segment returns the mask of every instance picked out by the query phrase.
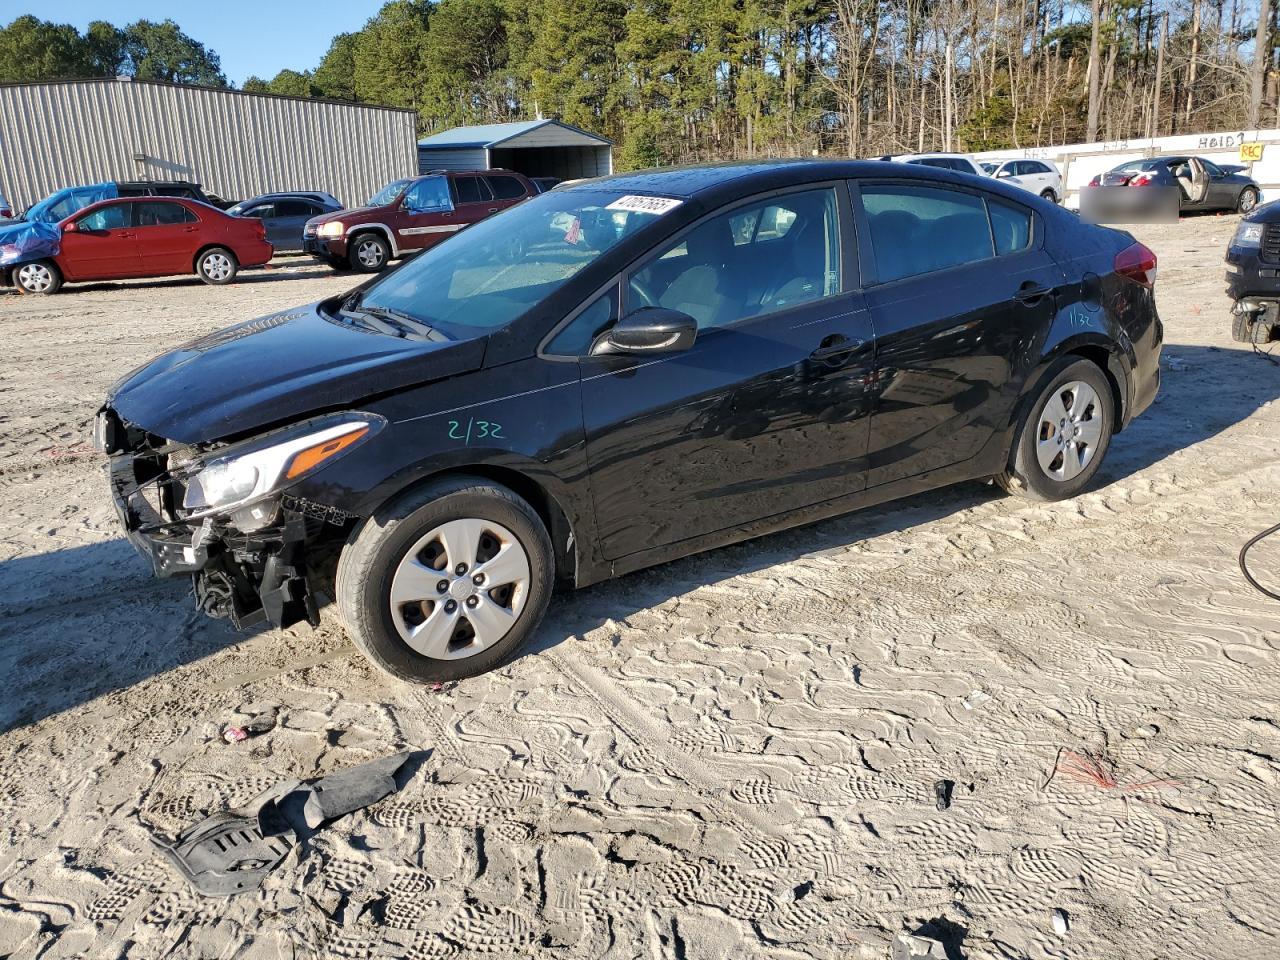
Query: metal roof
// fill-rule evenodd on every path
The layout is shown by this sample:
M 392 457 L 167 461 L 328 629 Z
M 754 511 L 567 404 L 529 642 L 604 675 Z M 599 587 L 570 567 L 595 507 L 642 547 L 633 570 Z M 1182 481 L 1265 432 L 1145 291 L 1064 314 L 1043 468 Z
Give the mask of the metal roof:
M 579 145 L 583 136 L 601 145 L 613 145 L 611 140 L 557 120 L 544 119 L 537 120 L 456 127 L 419 140 L 418 147 L 437 148 L 492 148 L 516 139 L 535 130 L 550 126 L 559 127 L 573 136 L 566 138 L 565 145 Z

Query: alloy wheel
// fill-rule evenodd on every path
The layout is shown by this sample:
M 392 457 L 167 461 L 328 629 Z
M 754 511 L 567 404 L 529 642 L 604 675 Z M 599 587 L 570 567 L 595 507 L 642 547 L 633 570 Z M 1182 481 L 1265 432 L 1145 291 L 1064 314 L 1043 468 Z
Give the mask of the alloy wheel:
M 1101 401 L 1093 387 L 1081 381 L 1071 381 L 1058 388 L 1047 400 L 1039 415 L 1036 438 L 1037 459 L 1046 476 L 1061 483 L 1072 480 L 1088 466 L 1097 451 L 1102 436 L 1103 418 Z
M 230 259 L 226 254 L 214 252 L 205 257 L 203 270 L 206 276 L 211 280 L 220 281 L 227 279 L 231 275 L 232 267 Z
M 18 268 L 18 280 L 23 289 L 35 293 L 42 293 L 48 290 L 53 284 L 53 276 L 51 271 L 45 264 L 37 263 L 31 263 Z
M 518 539 L 505 527 L 487 520 L 468 518 L 445 522 L 422 537 L 408 550 L 393 574 L 390 592 L 391 616 L 402 639 L 416 652 L 429 658 L 453 660 L 473 656 L 500 641 L 513 628 L 529 596 L 531 577 L 528 555 Z
M 383 260 L 383 250 L 381 245 L 377 240 L 367 239 L 358 243 L 355 254 L 362 265 L 369 268 L 380 266 Z
M 1258 198 L 1257 193 L 1251 189 L 1246 189 L 1241 195 L 1238 204 L 1239 212 L 1244 213 L 1249 213 L 1256 207 Z

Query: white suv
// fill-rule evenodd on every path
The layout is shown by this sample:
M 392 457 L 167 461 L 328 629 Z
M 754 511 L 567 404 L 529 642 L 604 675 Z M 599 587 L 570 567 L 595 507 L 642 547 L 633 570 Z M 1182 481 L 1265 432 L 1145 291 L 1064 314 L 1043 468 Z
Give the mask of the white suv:
M 985 176 L 984 172 L 973 159 L 966 155 L 953 153 L 929 153 L 902 155 L 885 158 L 895 161 L 936 167 L 979 176 Z
M 1055 165 L 1046 161 L 1027 159 L 1013 159 L 1000 162 L 991 174 L 995 178 L 1037 194 L 1057 204 L 1062 198 L 1062 185 L 1061 176 Z

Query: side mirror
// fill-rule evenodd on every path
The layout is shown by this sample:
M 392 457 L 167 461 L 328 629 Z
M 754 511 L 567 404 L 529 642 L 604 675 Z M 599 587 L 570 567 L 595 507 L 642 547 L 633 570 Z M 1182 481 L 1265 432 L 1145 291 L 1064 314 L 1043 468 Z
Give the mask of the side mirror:
M 63 232 L 80 232 L 79 221 L 69 221 L 63 228 Z
M 674 353 L 690 349 L 696 340 L 697 324 L 693 317 L 679 311 L 658 307 L 642 307 L 625 316 L 598 338 L 591 350 L 591 355 L 618 354 L 641 355 Z
M 997 178 L 1008 178 L 1013 176 L 1012 170 L 1009 168 L 1001 168 L 997 173 Z

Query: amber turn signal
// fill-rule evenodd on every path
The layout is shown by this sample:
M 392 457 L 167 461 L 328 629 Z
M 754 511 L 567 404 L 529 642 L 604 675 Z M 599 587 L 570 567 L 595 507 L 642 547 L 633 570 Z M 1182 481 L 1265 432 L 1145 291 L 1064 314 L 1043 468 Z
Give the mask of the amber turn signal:
M 293 458 L 286 473 L 286 479 L 294 479 L 306 473 L 367 435 L 369 431 L 369 426 L 363 426 L 343 435 L 301 450 Z

